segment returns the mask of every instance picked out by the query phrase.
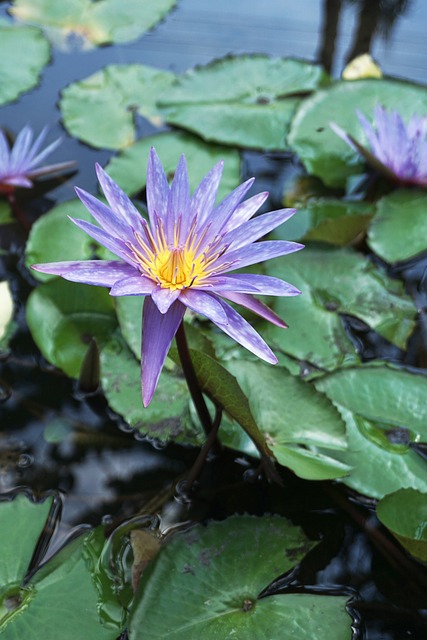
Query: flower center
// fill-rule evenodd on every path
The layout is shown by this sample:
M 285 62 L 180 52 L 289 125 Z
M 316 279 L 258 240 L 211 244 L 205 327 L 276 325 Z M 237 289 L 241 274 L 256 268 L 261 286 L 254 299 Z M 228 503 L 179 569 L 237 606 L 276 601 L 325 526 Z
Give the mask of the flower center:
M 180 289 L 191 286 L 195 279 L 205 274 L 200 260 L 196 260 L 193 253 L 181 247 L 172 247 L 164 250 L 155 255 L 152 270 L 152 275 L 158 280 L 162 287 L 167 287 L 173 289 Z

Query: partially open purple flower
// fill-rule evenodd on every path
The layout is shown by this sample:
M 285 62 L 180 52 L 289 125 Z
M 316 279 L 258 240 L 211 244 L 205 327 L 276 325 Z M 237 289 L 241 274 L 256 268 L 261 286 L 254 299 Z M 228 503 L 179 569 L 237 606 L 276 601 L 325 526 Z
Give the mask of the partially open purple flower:
M 42 150 L 41 149 L 48 130 L 45 127 L 33 143 L 33 130 L 27 125 L 18 134 L 12 147 L 10 149 L 6 136 L 0 128 L 0 193 L 11 193 L 16 187 L 31 188 L 33 184 L 32 180 L 41 176 L 60 172 L 74 165 L 73 161 L 38 167 L 46 158 L 62 142 L 59 138 Z
M 427 143 L 426 139 L 427 125 L 427 117 L 412 116 L 406 125 L 398 111 L 389 111 L 378 104 L 374 110 L 374 119 L 372 125 L 359 110 L 356 111 L 357 115 L 369 144 L 369 149 L 358 142 L 335 123 L 330 123 L 331 128 L 348 144 L 360 153 L 371 166 L 391 179 L 400 183 L 427 186 Z
M 256 299 L 253 294 L 291 296 L 300 293 L 295 287 L 275 277 L 251 274 L 229 274 L 233 270 L 299 250 L 304 245 L 283 241 L 255 242 L 292 216 L 296 210 L 282 209 L 251 219 L 269 194 L 262 193 L 241 202 L 253 182 L 253 178 L 239 186 L 215 207 L 215 201 L 222 173 L 223 162 L 218 163 L 204 178 L 191 198 L 185 156 L 181 157 L 170 188 L 157 153 L 152 149 L 149 157 L 146 188 L 149 224 L 140 214 L 126 195 L 97 164 L 97 174 L 110 208 L 86 192 L 76 188 L 78 196 L 101 227 L 75 218 L 75 224 L 119 257 L 118 261 L 96 260 L 40 264 L 32 266 L 36 270 L 61 276 L 72 281 L 109 287 L 113 296 L 145 296 L 143 308 L 142 371 L 142 401 L 146 407 L 152 399 L 165 358 L 187 308 L 208 318 L 227 334 L 256 355 L 270 363 L 277 364 L 277 359 L 268 346 L 250 324 L 221 298 L 226 298 L 247 308 L 280 327 L 286 327 L 285 323 L 265 305 Z

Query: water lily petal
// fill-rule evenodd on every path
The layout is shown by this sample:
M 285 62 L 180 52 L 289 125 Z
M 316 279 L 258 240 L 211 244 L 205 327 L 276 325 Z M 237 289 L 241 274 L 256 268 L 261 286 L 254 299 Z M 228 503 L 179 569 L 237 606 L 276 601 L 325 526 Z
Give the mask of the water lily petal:
M 262 215 L 250 220 L 228 234 L 224 238 L 224 243 L 228 244 L 231 250 L 235 250 L 250 243 L 254 242 L 268 233 L 286 221 L 296 213 L 296 209 L 283 209 Z
M 187 235 L 190 222 L 190 217 L 187 215 L 190 207 L 190 189 L 188 175 L 187 164 L 184 155 L 181 155 L 170 190 L 167 204 L 166 231 L 167 237 L 169 242 L 173 242 L 174 238 L 174 225 L 180 219 L 180 227 L 179 242 L 184 242 Z
M 152 292 L 152 297 L 153 301 L 162 315 L 168 312 L 170 307 L 179 297 L 181 292 L 179 289 L 173 290 L 156 285 Z
M 226 270 L 232 270 L 254 264 L 303 249 L 304 245 L 298 243 L 285 241 L 266 241 L 264 242 L 259 242 L 234 250 L 226 251 L 221 258 L 219 258 L 215 264 L 215 268 L 228 263 L 232 265 Z
M 97 175 L 105 196 L 116 217 L 121 216 L 126 223 L 135 230 L 140 232 L 144 224 L 142 216 L 125 193 L 108 175 L 99 164 L 95 164 Z
M 236 228 L 251 218 L 258 210 L 268 197 L 269 193 L 267 192 L 261 192 L 238 205 L 230 218 L 224 227 L 224 231 L 227 233 Z
M 142 397 L 144 406 L 148 406 L 156 388 L 161 371 L 172 341 L 181 322 L 185 312 L 185 306 L 178 301 L 174 302 L 167 313 L 162 315 L 150 297 L 145 297 L 143 308 L 142 337 L 142 362 L 141 373 Z
M 115 211 L 110 208 L 93 196 L 85 191 L 75 187 L 76 194 L 94 218 L 110 235 L 126 239 L 131 243 L 134 239 L 133 228 L 121 217 L 117 215 Z
M 292 285 L 276 277 L 254 274 L 229 274 L 226 276 L 222 276 L 221 280 L 225 279 L 229 282 L 226 288 L 222 286 L 222 283 L 217 286 L 215 283 L 215 291 L 228 291 L 228 290 L 245 293 L 256 293 L 264 295 L 283 296 L 295 296 L 302 292 Z M 248 288 L 245 290 L 245 286 Z
M 169 185 L 163 167 L 157 154 L 154 148 L 151 148 L 148 160 L 147 173 L 146 188 L 147 206 L 150 223 L 153 229 L 156 227 L 156 215 L 164 219 L 167 212 L 167 207 L 169 195 Z
M 192 220 L 196 214 L 199 222 L 199 228 L 201 228 L 201 223 L 204 223 L 206 219 L 210 214 L 214 206 L 222 174 L 224 162 L 220 160 L 203 179 L 196 189 L 191 199 L 190 218 Z
M 112 287 L 117 281 L 122 279 L 135 273 L 135 269 L 128 264 L 121 261 L 88 260 L 84 261 L 66 261 L 32 265 L 31 269 L 44 273 L 52 274 L 60 276 L 67 280 L 100 286 Z
M 231 292 L 227 292 L 224 296 L 231 301 L 249 309 L 254 313 L 274 324 L 282 328 L 287 328 L 288 325 L 273 311 L 266 305 L 252 296 L 245 294 Z
M 116 238 L 97 226 L 84 220 L 69 217 L 70 220 L 94 239 L 102 245 L 127 262 L 133 265 L 135 264 L 135 260 L 130 250 L 120 238 Z
M 206 292 L 199 290 L 189 288 L 182 291 L 179 300 L 193 311 L 206 317 L 216 323 L 227 324 L 228 320 L 227 316 L 221 304 L 218 299 Z
M 133 275 L 116 281 L 110 291 L 110 295 L 115 296 L 143 296 L 151 294 L 154 288 L 157 286 L 156 283 L 142 275 L 135 275 L 135 269 L 131 269 Z

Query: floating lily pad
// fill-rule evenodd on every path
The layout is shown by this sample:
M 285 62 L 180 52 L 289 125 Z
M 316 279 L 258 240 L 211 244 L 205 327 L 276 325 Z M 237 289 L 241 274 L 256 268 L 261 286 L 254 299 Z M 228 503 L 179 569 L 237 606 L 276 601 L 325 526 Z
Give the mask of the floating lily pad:
M 2 535 L 2 557 L 0 563 L 0 571 L 2 586 L 0 590 L 0 635 L 6 640 L 57 640 L 59 628 L 61 640 L 73 640 L 83 634 L 94 640 L 116 640 L 123 628 L 123 613 L 118 603 L 109 602 L 107 611 L 107 593 L 105 579 L 100 573 L 96 565 L 102 549 L 104 540 L 101 530 L 93 531 L 80 536 L 67 545 L 23 584 L 36 544 L 52 506 L 52 498 L 36 504 L 20 493 L 13 501 L 0 502 L 0 518 Z
M 230 56 L 213 62 L 206 66 L 193 69 L 177 79 L 176 84 L 161 97 L 159 104 L 168 123 L 176 125 L 196 133 L 206 140 L 242 147 L 281 150 L 286 149 L 286 137 L 291 119 L 301 99 L 301 95 L 312 91 L 327 80 L 320 66 L 297 60 L 275 58 L 259 55 Z
M 357 363 L 358 359 L 355 347 L 344 329 L 340 314 L 347 314 L 360 319 L 386 339 L 403 349 L 414 328 L 417 312 L 413 302 L 405 293 L 402 282 L 390 278 L 366 258 L 348 249 L 307 248 L 285 259 L 268 261 L 265 266 L 266 272 L 291 282 L 302 291 L 302 295 L 292 299 L 276 298 L 270 303 L 278 314 L 289 324 L 289 329 L 284 330 L 272 325 L 266 327 L 264 334 L 273 345 L 295 358 L 309 363 L 321 369 L 331 370 L 345 364 Z
M 392 263 L 410 259 L 427 250 L 427 194 L 420 190 L 408 190 L 402 189 L 394 192 L 382 198 L 377 204 L 377 212 L 371 223 L 368 233 L 368 243 L 372 250 L 385 261 Z
M 106 289 L 79 284 L 57 278 L 39 286 L 30 294 L 27 305 L 27 322 L 34 340 L 46 359 L 72 377 L 78 377 L 91 338 L 95 338 L 100 348 L 108 341 L 117 324 L 113 302 Z
M 427 493 L 422 493 L 413 489 L 402 489 L 394 493 L 386 496 L 380 500 L 377 506 L 377 514 L 382 523 L 388 528 L 402 545 L 415 557 L 423 562 L 427 562 Z
M 260 362 L 240 361 L 235 360 L 227 363 L 227 367 L 236 377 L 241 388 L 248 399 L 249 408 L 270 449 L 280 464 L 290 468 L 299 476 L 307 479 L 318 480 L 334 478 L 346 475 L 349 471 L 348 467 L 335 459 L 331 450 L 341 450 L 346 448 L 345 425 L 340 415 L 328 398 L 317 391 L 313 386 L 294 377 L 281 367 L 275 366 L 268 366 Z M 231 446 L 235 444 L 229 427 L 225 442 Z M 324 452 L 317 451 L 320 446 Z M 239 449 L 239 439 L 237 443 Z
M 65 127 L 71 135 L 95 147 L 118 149 L 131 145 L 135 139 L 134 115 L 139 114 L 158 127 L 162 122 L 162 118 L 156 106 L 156 100 L 171 84 L 175 77 L 172 73 L 139 64 L 111 65 L 81 81 L 71 84 L 62 91 L 60 103 L 60 107 Z
M 145 188 L 148 155 L 151 147 L 154 146 L 161 160 L 166 173 L 169 177 L 173 176 L 181 154 L 185 154 L 189 170 L 190 187 L 193 192 L 203 178 L 218 161 L 224 160 L 224 169 L 219 189 L 218 198 L 223 198 L 235 188 L 240 183 L 240 156 L 237 151 L 217 145 L 209 145 L 192 135 L 182 132 L 167 132 L 143 138 L 113 157 L 105 169 L 109 174 L 121 187 L 128 195 L 133 195 Z
M 13 334 L 15 327 L 13 320 L 14 307 L 13 300 L 8 281 L 2 281 L 0 284 L 0 349 L 5 348 Z
M 59 204 L 37 220 L 32 227 L 26 246 L 25 255 L 25 263 L 28 269 L 32 264 L 70 260 L 84 260 L 93 258 L 97 243 L 69 220 L 69 216 L 93 222 L 93 218 L 78 198 L 73 200 Z M 55 276 L 31 270 L 32 277 L 40 281 L 53 280 Z
M 427 469 L 424 461 L 410 445 L 427 439 L 427 412 L 425 400 L 427 392 L 427 377 L 390 367 L 365 365 L 356 369 L 342 370 L 316 381 L 316 387 L 322 391 L 336 404 L 347 424 L 349 446 L 347 451 L 337 452 L 338 459 L 352 467 L 350 475 L 342 479 L 344 483 L 363 494 L 378 498 L 403 488 L 413 488 L 427 493 Z
M 297 205 L 297 212 L 286 224 L 279 227 L 271 234 L 276 238 L 290 240 L 308 240 L 319 241 L 338 246 L 347 245 L 361 234 L 365 232 L 374 213 L 374 205 L 357 201 L 347 201 L 330 198 L 311 198 L 301 207 Z
M 14 222 L 14 218 L 13 217 L 11 208 L 8 202 L 4 201 L 0 201 L 0 225 L 4 224 L 8 224 Z
M 300 106 L 293 120 L 288 138 L 289 145 L 302 161 L 309 172 L 321 178 L 330 187 L 344 187 L 348 177 L 363 172 L 363 163 L 359 154 L 348 146 L 330 127 L 329 123 L 333 121 L 362 144 L 367 143 L 360 123 L 356 115 L 356 109 L 361 110 L 368 119 L 372 119 L 374 107 L 378 104 L 386 105 L 390 109 L 397 109 L 406 122 L 414 114 L 422 115 L 427 112 L 427 88 L 413 84 L 389 79 L 368 79 L 364 80 L 337 82 L 332 86 L 316 93 L 305 100 Z
M 101 377 L 103 389 L 110 407 L 124 418 L 127 423 L 147 437 L 159 442 L 175 441 L 188 444 L 199 445 L 204 441 L 202 430 L 192 424 L 190 415 L 189 404 L 190 397 L 186 383 L 179 370 L 168 371 L 164 366 L 153 399 L 148 407 L 144 408 L 141 397 L 141 366 L 120 338 L 115 338 L 101 351 Z
M 41 31 L 33 27 L 13 27 L 0 20 L 0 105 L 13 101 L 21 94 L 31 89 L 37 85 L 42 71 L 49 61 L 50 57 L 50 47 L 48 42 L 44 37 Z
M 71 36 L 78 37 L 82 40 L 83 46 L 87 48 L 93 45 L 127 42 L 137 39 L 145 32 L 149 30 L 167 14 L 176 5 L 176 0 L 156 0 L 156 2 L 141 2 L 141 0 L 129 0 L 125 3 L 121 0 L 69 0 L 59 3 L 55 0 L 14 0 L 10 13 L 19 19 L 42 27 L 56 44 L 66 47 L 67 43 Z
M 135 601 L 131 608 L 129 624 L 129 640 L 139 640 L 147 636 L 155 640 L 172 636 L 175 640 L 232 638 L 243 640 L 250 638 L 280 638 L 286 628 L 286 635 L 297 640 L 323 640 L 326 636 L 332 640 L 351 639 L 351 619 L 345 610 L 346 596 L 324 596 L 313 594 L 281 594 L 259 598 L 259 594 L 275 579 L 295 566 L 313 545 L 305 537 L 301 530 L 279 517 L 256 518 L 248 516 L 236 516 L 221 522 L 211 523 L 205 528 L 199 526 L 175 538 L 160 551 L 156 559 L 146 570 L 141 580 Z

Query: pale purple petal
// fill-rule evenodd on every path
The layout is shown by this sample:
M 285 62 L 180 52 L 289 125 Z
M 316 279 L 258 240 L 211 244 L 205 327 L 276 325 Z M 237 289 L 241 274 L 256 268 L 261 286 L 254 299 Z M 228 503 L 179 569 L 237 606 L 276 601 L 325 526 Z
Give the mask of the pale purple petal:
M 78 188 L 75 188 L 76 194 L 87 209 L 95 219 L 110 235 L 118 237 L 131 243 L 135 240 L 133 230 L 126 221 L 125 219 L 117 215 L 115 211 L 111 209 L 102 202 L 87 192 Z
M 261 262 L 297 251 L 305 247 L 299 243 L 284 241 L 266 241 L 256 243 L 236 250 L 236 251 L 231 250 L 226 252 L 215 264 L 216 267 L 222 265 L 230 263 L 232 265 L 225 270 L 232 270 Z
M 215 323 L 226 324 L 228 320 L 227 316 L 221 304 L 217 298 L 203 291 L 189 288 L 182 291 L 179 300 L 193 311 L 208 318 Z
M 169 242 L 173 242 L 174 236 L 173 237 L 174 225 L 179 219 L 181 220 L 179 242 L 184 242 L 188 232 L 189 225 L 191 220 L 188 214 L 190 207 L 190 191 L 187 168 L 187 163 L 183 154 L 179 161 L 172 184 L 170 188 L 167 208 L 166 229 L 167 237 Z
M 259 216 L 243 224 L 236 229 L 224 236 L 223 242 L 229 245 L 231 250 L 235 250 L 239 248 L 255 241 L 267 234 L 278 226 L 286 221 L 296 213 L 296 209 L 283 209 Z
M 227 316 L 228 324 L 216 323 L 218 327 L 237 342 L 262 359 L 272 364 L 277 364 L 277 358 L 266 343 L 250 324 L 229 305 L 225 302 L 218 298 Z
M 0 129 L 0 177 L 8 166 L 10 162 L 9 158 L 10 154 L 8 142 L 3 130 Z
M 125 193 L 108 175 L 99 164 L 95 164 L 97 175 L 105 196 L 110 206 L 114 211 L 116 215 L 119 214 L 128 225 L 134 229 L 140 232 L 144 223 L 142 216 Z
M 353 149 L 357 152 L 357 148 L 349 135 L 340 127 L 335 123 L 333 122 L 329 122 L 329 125 L 332 130 L 345 142 Z
M 26 174 L 32 178 L 36 178 L 45 175 L 59 173 L 71 168 L 76 165 L 76 161 L 63 161 L 65 162 L 55 163 L 50 165 L 46 165 L 42 167 L 28 171 Z
M 222 229 L 227 222 L 231 217 L 234 211 L 254 182 L 254 178 L 251 178 L 237 187 L 226 197 L 219 204 L 209 215 L 206 219 L 211 224 L 209 231 L 206 236 L 206 242 L 209 243 Z M 200 220 L 198 227 L 201 228 Z
M 215 292 L 230 291 L 237 291 L 247 293 L 260 293 L 259 289 L 242 276 L 244 274 L 238 274 L 236 275 L 222 275 L 212 276 L 202 283 L 198 285 L 198 287 L 211 290 Z
M 282 328 L 287 328 L 286 323 L 273 311 L 266 305 L 252 296 L 245 294 L 228 292 L 223 296 L 231 301 L 251 310 L 252 312 L 274 324 Z
M 31 159 L 31 166 L 35 166 L 39 164 L 59 146 L 62 142 L 62 138 L 58 138 L 50 144 L 37 155 Z M 33 155 L 39 149 L 35 147 L 38 145 L 41 133 L 39 137 L 36 141 L 31 150 L 31 155 Z
M 171 344 L 185 313 L 185 306 L 178 301 L 174 303 L 166 314 L 162 314 L 151 299 L 151 297 L 145 297 L 143 308 L 142 337 L 142 393 L 143 403 L 145 407 L 150 403 L 157 385 L 160 374 L 162 368 Z
M 27 178 L 23 176 L 18 175 L 16 176 L 9 176 L 3 179 L 0 177 L 2 184 L 27 188 L 31 188 L 33 186 L 33 182 Z
M 102 229 L 84 220 L 72 218 L 69 215 L 69 219 L 80 228 L 99 243 L 127 262 L 133 265 L 136 264 L 135 259 L 130 250 L 124 243 L 122 240 L 114 237 Z
M 168 312 L 170 307 L 180 296 L 181 290 L 178 289 L 174 290 L 156 285 L 151 294 L 153 301 L 162 315 Z
M 112 287 L 116 281 L 131 275 L 135 274 L 135 269 L 126 263 L 119 261 L 88 260 L 84 261 L 66 261 L 32 265 L 32 269 L 41 272 L 60 276 L 69 281 L 78 282 L 100 286 Z
M 267 192 L 262 192 L 248 199 L 236 207 L 232 215 L 225 225 L 223 230 L 228 233 L 250 219 L 258 210 L 268 197 L 269 193 Z
M 26 156 L 28 153 L 33 137 L 33 133 L 30 127 L 26 126 L 19 133 L 14 143 L 12 150 L 10 154 L 10 168 L 12 171 L 19 170 L 25 161 Z
M 157 154 L 154 148 L 151 148 L 148 160 L 147 173 L 146 188 L 147 206 L 150 223 L 154 230 L 156 223 L 156 214 L 160 217 L 164 219 L 167 213 L 167 208 L 169 193 L 169 185 L 163 167 Z
M 156 287 L 156 283 L 143 275 L 135 275 L 135 269 L 129 267 L 133 274 L 123 279 L 116 281 L 112 287 L 110 293 L 113 296 L 142 296 L 151 294 Z
M 204 177 L 202 181 L 196 189 L 192 197 L 191 202 L 190 218 L 192 219 L 197 213 L 200 229 L 200 223 L 204 222 L 211 213 L 214 206 L 221 178 L 224 164 L 222 160 L 214 166 L 208 174 Z
M 302 293 L 296 287 L 276 277 L 256 274 L 230 274 L 223 276 L 218 280 L 228 279 L 228 285 L 225 289 L 221 281 L 218 285 L 214 281 L 214 288 L 216 292 L 221 291 L 232 291 L 244 293 L 255 293 L 264 295 L 283 296 L 294 296 Z M 247 289 L 243 289 L 246 285 Z

